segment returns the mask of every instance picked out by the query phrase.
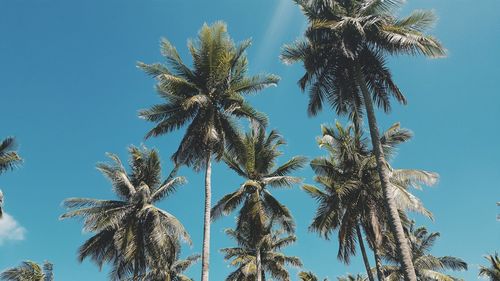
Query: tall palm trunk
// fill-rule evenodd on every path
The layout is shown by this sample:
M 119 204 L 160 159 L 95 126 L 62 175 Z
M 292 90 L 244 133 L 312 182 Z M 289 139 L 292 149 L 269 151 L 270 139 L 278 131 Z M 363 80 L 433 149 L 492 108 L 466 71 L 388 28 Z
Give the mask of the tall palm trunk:
M 261 257 L 260 246 L 257 246 L 256 249 L 256 281 L 262 281 L 262 266 Z
M 201 281 L 209 281 L 209 266 L 210 244 L 210 236 L 211 214 L 211 155 L 211 151 L 207 154 L 205 180 L 205 201 L 204 218 L 203 239 L 202 262 L 202 266 Z
M 378 251 L 379 251 L 379 244 L 378 246 L 375 242 L 373 246 L 373 250 L 374 254 L 376 269 L 377 273 L 377 277 L 379 281 L 385 281 L 385 276 L 382 270 L 382 263 L 381 258 Z
M 367 274 L 370 281 L 375 281 L 374 278 L 373 274 L 371 270 L 371 266 L 370 266 L 366 251 L 364 244 L 363 239 L 361 232 L 361 230 L 359 224 L 356 225 L 356 230 L 358 238 L 358 240 L 362 254 L 363 259 L 366 271 L 367 271 Z
M 400 261 L 403 271 L 405 281 L 417 281 L 414 267 L 412 261 L 411 253 L 409 247 L 400 219 L 398 210 L 395 203 L 394 195 L 389 189 L 390 185 L 389 178 L 389 172 L 386 164 L 385 157 L 380 140 L 380 137 L 373 105 L 372 99 L 363 74 L 359 62 L 356 66 L 356 76 L 357 83 L 362 92 L 366 109 L 373 149 L 375 154 L 378 172 L 384 196 L 384 200 L 388 210 L 390 228 L 392 233 L 396 239 L 396 247 L 400 257 Z

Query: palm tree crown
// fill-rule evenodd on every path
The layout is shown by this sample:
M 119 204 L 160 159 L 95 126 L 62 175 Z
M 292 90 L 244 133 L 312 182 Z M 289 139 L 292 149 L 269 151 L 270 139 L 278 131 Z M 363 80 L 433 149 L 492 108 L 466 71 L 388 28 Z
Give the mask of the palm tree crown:
M 161 180 L 161 168 L 159 156 L 157 151 L 132 146 L 129 150 L 130 156 L 130 170 L 128 174 L 117 156 L 112 154 L 107 155 L 113 160 L 112 164 L 99 164 L 98 169 L 112 182 L 113 190 L 120 200 L 103 200 L 84 198 L 72 198 L 65 200 L 64 205 L 70 210 L 61 216 L 62 219 L 81 217 L 84 223 L 84 231 L 96 233 L 79 248 L 79 261 L 89 258 L 102 267 L 105 262 L 112 265 L 111 279 L 120 280 L 132 274 L 134 281 L 153 265 L 160 265 L 166 267 L 168 262 L 176 255 L 179 247 L 179 237 L 190 243 L 190 238 L 183 225 L 171 214 L 153 205 L 175 191 L 176 187 L 184 183 L 184 178 L 171 176 L 164 181 Z
M 489 266 L 488 267 L 482 266 L 480 266 L 479 276 L 482 276 L 487 278 L 491 281 L 500 281 L 500 258 L 499 256 L 496 252 L 495 255 L 489 255 L 485 257 L 488 261 L 489 262 Z
M 4 271 L 0 274 L 0 280 L 9 281 L 54 281 L 53 272 L 53 265 L 49 262 L 44 262 L 43 266 L 31 261 L 24 261 L 20 266 L 8 269 Z
M 358 227 L 360 225 L 370 238 L 371 246 L 375 241 L 375 237 L 380 237 L 379 229 L 387 224 L 387 217 L 384 210 L 383 197 L 373 152 L 368 147 L 367 139 L 353 126 L 344 127 L 338 122 L 334 128 L 322 126 L 322 135 L 318 140 L 320 147 L 328 151 L 329 155 L 325 157 L 320 157 L 311 161 L 311 166 L 316 174 L 315 180 L 323 189 L 310 185 L 304 185 L 303 189 L 320 203 L 310 228 L 328 240 L 333 230 L 338 230 L 339 250 L 338 255 L 339 259 L 345 262 L 349 262 L 350 256 L 356 253 L 356 242 L 359 242 Z M 391 169 L 391 187 L 400 211 L 412 210 L 431 217 L 431 213 L 426 209 L 418 198 L 409 192 L 410 187 L 420 188 L 420 184 L 433 185 L 437 179 L 437 174 L 421 170 Z M 411 139 L 411 133 L 407 130 L 400 128 L 399 124 L 395 124 L 384 133 L 381 141 L 387 156 L 393 156 L 398 145 Z
M 447 281 L 462 280 L 441 272 L 444 270 L 467 270 L 467 263 L 459 258 L 450 256 L 436 257 L 429 253 L 430 250 L 440 235 L 438 232 L 429 233 L 425 227 L 421 227 L 415 228 L 413 221 L 407 231 L 408 238 L 412 252 L 413 262 L 415 266 L 417 277 L 419 281 Z M 392 264 L 396 264 L 398 260 L 397 254 L 392 236 L 388 234 L 384 236 L 386 239 L 384 243 L 385 247 L 383 253 L 384 259 Z M 403 275 L 400 268 L 395 265 L 387 265 L 382 267 L 389 281 L 396 281 L 403 280 Z
M 239 141 L 242 145 L 236 151 L 225 153 L 223 159 L 229 168 L 247 180 L 235 191 L 225 196 L 213 207 L 212 218 L 216 219 L 223 214 L 227 215 L 243 202 L 243 206 L 240 211 L 238 222 L 247 222 L 251 224 L 254 231 L 261 232 L 263 227 L 267 224 L 267 220 L 272 218 L 277 223 L 287 232 L 293 232 L 295 226 L 290 212 L 287 207 L 281 204 L 270 192 L 268 187 L 289 187 L 302 180 L 289 174 L 303 167 L 306 161 L 306 157 L 298 156 L 293 157 L 280 166 L 276 166 L 276 160 L 282 153 L 279 149 L 286 141 L 274 130 L 267 134 L 264 127 L 254 124 L 251 131 L 240 137 Z
M 435 21 L 434 13 L 427 11 L 416 11 L 406 18 L 395 18 L 394 11 L 405 1 L 395 0 L 376 1 L 368 0 L 294 0 L 301 8 L 310 23 L 305 35 L 306 40 L 285 46 L 282 53 L 282 58 L 285 63 L 303 62 L 306 72 L 299 82 L 301 89 L 309 88 L 309 102 L 308 111 L 310 115 L 316 115 L 327 101 L 340 115 L 350 113 L 355 120 L 361 117 L 364 100 L 360 86 L 355 84 L 353 78 L 358 77 L 358 71 L 362 72 L 366 84 L 378 105 L 386 111 L 390 111 L 390 96 L 395 97 L 398 102 L 406 103 L 405 97 L 392 79 L 392 75 L 386 65 L 385 56 L 393 54 L 421 54 L 431 57 L 445 56 L 445 51 L 437 39 L 424 33 Z
M 265 116 L 254 109 L 243 99 L 246 94 L 259 91 L 266 87 L 274 85 L 278 82 L 279 78 L 273 75 L 265 75 L 247 76 L 248 61 L 245 52 L 251 42 L 247 40 L 236 46 L 227 33 L 227 29 L 224 23 L 218 22 L 211 26 L 204 25 L 199 33 L 197 40 L 190 41 L 188 47 L 193 60 L 193 69 L 186 66 L 180 57 L 176 49 L 165 39 L 161 41 L 162 55 L 167 59 L 167 65 L 139 63 L 139 67 L 158 80 L 157 89 L 159 94 L 166 102 L 141 111 L 139 116 L 157 125 L 148 133 L 147 137 L 161 135 L 180 128 L 189 123 L 186 133 L 173 157 L 176 163 L 199 167 L 203 165 L 208 151 L 221 158 L 224 151 L 225 146 L 231 146 L 237 137 L 235 118 L 246 117 L 264 124 L 268 121 Z
M 14 168 L 22 162 L 22 160 L 18 154 L 15 150 L 15 138 L 9 137 L 0 142 L 0 174 L 6 171 Z M 3 215 L 3 205 L 4 197 L 2 192 L 0 189 L 0 220 Z
M 286 267 L 288 265 L 299 267 L 302 263 L 298 257 L 288 256 L 280 252 L 281 249 L 295 242 L 297 237 L 290 235 L 282 237 L 283 232 L 279 230 L 271 231 L 271 227 L 268 227 L 267 232 L 258 242 L 259 246 L 262 265 L 262 280 L 266 281 L 266 273 L 270 275 L 274 280 L 285 281 L 290 281 L 291 279 Z M 230 265 L 237 267 L 226 279 L 226 281 L 252 281 L 256 280 L 257 265 L 256 242 L 253 236 L 253 232 L 249 231 L 252 226 L 245 224 L 245 226 L 238 231 L 230 229 L 225 232 L 238 243 L 239 247 L 227 248 L 221 249 L 225 260 L 231 260 Z

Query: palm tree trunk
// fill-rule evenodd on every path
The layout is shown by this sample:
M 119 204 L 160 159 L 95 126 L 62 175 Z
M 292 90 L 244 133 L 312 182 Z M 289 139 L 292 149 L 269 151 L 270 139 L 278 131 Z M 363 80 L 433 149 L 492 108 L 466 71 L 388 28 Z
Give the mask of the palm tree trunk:
M 404 281 L 417 281 L 414 267 L 412 262 L 412 258 L 409 246 L 406 238 L 404 232 L 396 205 L 393 193 L 389 189 L 390 185 L 389 178 L 389 172 L 386 163 L 384 154 L 380 140 L 380 137 L 371 96 L 362 72 L 361 66 L 358 64 L 356 67 L 357 83 L 362 92 L 366 109 L 373 149 L 375 154 L 378 172 L 384 196 L 384 200 L 388 210 L 389 220 L 391 231 L 395 237 L 397 250 L 400 256 L 400 261 L 404 275 Z
M 256 249 L 256 281 L 262 281 L 262 270 L 261 257 L 260 246 L 257 246 Z
M 209 266 L 210 244 L 210 236 L 211 214 L 211 151 L 207 154 L 205 180 L 205 203 L 204 216 L 203 239 L 202 262 L 202 268 L 201 281 L 209 281 Z
M 366 251 L 364 244 L 363 239 L 360 228 L 359 224 L 356 225 L 356 230 L 358 238 L 358 240 L 362 254 L 363 259 L 366 271 L 367 271 L 367 274 L 370 281 L 375 281 L 374 278 L 373 274 L 371 270 L 371 266 L 370 266 Z
M 381 258 L 378 252 L 379 248 L 378 248 L 379 246 L 375 244 L 374 245 L 373 249 L 374 253 L 375 263 L 376 265 L 377 277 L 379 281 L 385 281 L 385 276 L 382 270 L 382 265 Z

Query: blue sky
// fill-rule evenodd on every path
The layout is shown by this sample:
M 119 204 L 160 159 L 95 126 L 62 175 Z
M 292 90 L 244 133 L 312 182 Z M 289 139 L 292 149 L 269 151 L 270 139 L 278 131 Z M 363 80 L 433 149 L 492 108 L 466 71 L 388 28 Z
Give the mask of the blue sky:
M 161 151 L 165 173 L 172 167 L 168 160 L 181 137 L 181 132 L 144 142 L 143 136 L 152 125 L 137 118 L 137 111 L 160 101 L 153 89 L 154 82 L 135 67 L 136 61 L 160 62 L 159 41 L 161 37 L 169 38 L 187 61 L 186 40 L 195 36 L 204 22 L 227 21 L 231 35 L 237 41 L 252 37 L 253 45 L 248 52 L 251 73 L 268 72 L 283 77 L 278 87 L 268 89 L 250 99 L 254 106 L 269 115 L 271 128 L 277 128 L 288 141 L 284 158 L 299 154 L 314 157 L 322 154 L 315 142 L 320 124 L 333 122 L 338 119 L 329 109 L 313 119 L 306 116 L 307 96 L 300 93 L 296 83 L 302 72 L 301 65 L 285 66 L 278 59 L 281 46 L 300 37 L 305 25 L 303 16 L 290 0 L 215 1 L 159 0 L 86 0 L 0 0 L 0 62 L 1 137 L 12 135 L 18 139 L 20 152 L 25 160 L 23 167 L 0 177 L 0 184 L 7 199 L 6 208 L 9 216 L 0 223 L 0 269 L 13 266 L 26 259 L 38 261 L 49 260 L 55 263 L 56 280 L 86 281 L 107 279 L 106 268 L 101 273 L 92 263 L 77 264 L 76 249 L 90 235 L 82 233 L 79 221 L 59 221 L 58 216 L 64 211 L 59 204 L 67 197 L 112 198 L 111 186 L 94 168 L 97 162 L 106 160 L 104 152 L 114 152 L 125 158 L 127 145 L 144 143 Z M 477 266 L 484 263 L 483 255 L 500 250 L 500 223 L 495 218 L 500 211 L 494 204 L 500 200 L 500 150 L 497 144 L 500 137 L 500 95 L 496 86 L 500 77 L 500 16 L 500 2 L 496 0 L 412 0 L 401 13 L 405 13 L 411 9 L 434 9 L 440 18 L 433 32 L 449 50 L 449 58 L 437 60 L 401 57 L 391 59 L 390 63 L 396 79 L 408 98 L 409 106 L 395 105 L 390 115 L 379 114 L 380 127 L 385 128 L 398 121 L 415 133 L 414 140 L 402 146 L 393 166 L 403 168 L 420 168 L 438 172 L 442 178 L 437 186 L 416 192 L 435 216 L 435 222 L 419 217 L 416 222 L 442 234 L 433 252 L 437 255 L 455 255 L 466 260 L 471 268 L 468 272 L 455 274 L 469 280 L 477 280 Z M 336 261 L 337 242 L 322 240 L 306 230 L 316 204 L 297 188 L 276 192 L 276 196 L 291 208 L 298 225 L 298 243 L 288 249 L 287 253 L 302 257 L 304 268 L 331 279 L 349 272 L 364 272 L 358 256 L 348 267 Z M 181 219 L 191 234 L 194 245 L 183 250 L 185 255 L 201 251 L 203 176 L 182 168 L 180 174 L 188 177 L 189 183 L 159 205 Z M 223 280 L 230 269 L 216 249 L 233 245 L 221 231 L 233 225 L 234 217 L 230 216 L 212 225 L 211 280 Z M 213 171 L 214 200 L 237 187 L 241 180 L 221 164 L 216 164 Z M 298 174 L 312 184 L 312 171 L 308 167 Z M 199 279 L 199 264 L 188 271 L 193 278 Z M 298 270 L 291 269 L 294 281 Z

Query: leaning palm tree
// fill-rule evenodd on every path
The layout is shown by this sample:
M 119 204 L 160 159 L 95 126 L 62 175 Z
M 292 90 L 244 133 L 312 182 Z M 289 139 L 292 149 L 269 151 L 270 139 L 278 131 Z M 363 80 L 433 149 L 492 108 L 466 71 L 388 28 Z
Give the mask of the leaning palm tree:
M 270 227 L 265 235 L 262 236 L 261 241 L 258 241 L 260 247 L 257 247 L 253 232 L 249 231 L 252 226 L 247 224 L 238 231 L 230 229 L 225 232 L 238 243 L 238 247 L 228 248 L 221 249 L 225 260 L 231 260 L 230 265 L 237 267 L 226 279 L 226 281 L 253 281 L 257 280 L 257 256 L 260 255 L 262 265 L 261 280 L 265 281 L 268 273 L 272 278 L 272 280 L 283 281 L 290 281 L 290 275 L 287 270 L 286 266 L 292 266 L 299 267 L 303 265 L 298 257 L 288 256 L 280 252 L 282 248 L 288 246 L 296 241 L 296 237 L 292 235 L 282 237 L 283 231 L 279 230 L 275 230 L 271 231 Z
M 7 269 L 0 274 L 0 280 L 9 281 L 54 281 L 53 272 L 53 266 L 49 261 L 44 262 L 43 266 L 31 261 L 24 261 L 21 265 L 16 267 Z
M 267 134 L 264 127 L 253 123 L 252 129 L 239 139 L 241 146 L 233 152 L 225 152 L 223 159 L 229 167 L 246 180 L 237 190 L 223 197 L 212 209 L 212 218 L 216 219 L 223 215 L 227 215 L 242 204 L 238 217 L 236 231 L 240 230 L 243 224 L 248 224 L 252 226 L 249 231 L 253 232 L 252 238 L 259 242 L 265 234 L 265 229 L 270 218 L 282 229 L 289 233 L 293 233 L 295 226 L 292 216 L 288 208 L 280 203 L 270 192 L 269 187 L 279 188 L 288 187 L 300 182 L 300 178 L 290 176 L 291 173 L 303 167 L 306 161 L 306 157 L 298 156 L 293 157 L 280 166 L 276 166 L 276 160 L 282 153 L 279 149 L 281 145 L 285 144 L 285 140 L 274 130 Z M 262 272 L 258 247 L 260 243 L 256 242 L 257 248 L 257 272 Z M 257 281 L 261 281 L 261 275 L 257 273 Z
M 0 174 L 6 171 L 14 168 L 21 163 L 22 160 L 18 154 L 15 150 L 15 138 L 9 137 L 0 142 Z M 4 197 L 2 192 L 0 189 L 0 220 L 3 215 L 3 203 Z
M 309 22 L 309 26 L 305 34 L 306 39 L 284 47 L 282 58 L 285 63 L 302 62 L 306 72 L 299 82 L 301 89 L 309 89 L 309 98 L 308 113 L 315 116 L 321 109 L 325 102 L 331 105 L 339 115 L 347 114 L 359 124 L 365 108 L 382 188 L 384 192 L 384 198 L 390 220 L 390 228 L 396 237 L 401 264 L 404 269 L 406 281 L 416 281 L 415 271 L 412 264 L 410 250 L 405 238 L 396 203 L 390 193 L 389 172 L 380 140 L 373 102 L 387 113 L 390 109 L 390 98 L 394 97 L 398 102 L 406 103 L 406 99 L 394 81 L 386 63 L 386 57 L 390 55 L 409 54 L 413 55 L 420 54 L 429 57 L 445 56 L 445 50 L 437 40 L 423 32 L 436 20 L 432 12 L 416 11 L 406 18 L 396 18 L 393 13 L 404 1 L 394 0 L 293 0 L 301 7 Z
M 499 256 L 496 252 L 495 255 L 489 255 L 485 257 L 488 261 L 489 262 L 489 266 L 488 267 L 484 266 L 480 266 L 479 275 L 484 277 L 491 281 L 500 281 L 500 258 Z
M 450 256 L 436 257 L 429 253 L 436 240 L 441 235 L 437 232 L 429 233 L 425 227 L 421 227 L 415 228 L 413 221 L 407 231 L 408 240 L 412 251 L 412 256 L 417 276 L 417 280 L 422 281 L 457 281 L 461 279 L 448 275 L 442 272 L 444 270 L 467 270 L 467 263 L 459 258 Z M 398 259 L 393 236 L 389 234 L 385 236 L 383 257 L 391 264 L 382 267 L 388 281 L 398 281 L 403 280 L 403 271 L 401 267 L 397 266 Z
M 139 67 L 157 79 L 157 89 L 160 96 L 165 99 L 165 103 L 153 106 L 139 113 L 140 117 L 157 124 L 145 137 L 159 136 L 188 125 L 185 134 L 172 158 L 177 165 L 191 166 L 198 170 L 205 167 L 205 201 L 202 261 L 202 281 L 208 281 L 210 244 L 211 194 L 211 163 L 213 156 L 218 161 L 222 156 L 224 151 L 236 147 L 237 133 L 236 119 L 242 117 L 249 118 L 264 125 L 267 121 L 266 116 L 254 110 L 244 98 L 246 94 L 259 91 L 278 82 L 279 78 L 273 75 L 265 75 L 247 76 L 248 62 L 244 51 L 251 45 L 249 39 L 237 46 L 229 37 L 225 23 L 218 22 L 211 26 L 204 25 L 199 33 L 197 40 L 190 42 L 188 47 L 193 60 L 193 69 L 186 66 L 173 46 L 166 40 L 162 40 L 162 53 L 168 65 L 139 63 Z
M 112 280 L 120 280 L 127 276 L 132 274 L 132 280 L 139 280 L 140 276 L 153 266 L 160 265 L 166 267 L 169 260 L 175 255 L 179 248 L 180 239 L 190 243 L 190 238 L 183 226 L 173 215 L 155 206 L 158 202 L 174 192 L 178 186 L 185 182 L 185 178 L 169 176 L 166 180 L 162 181 L 160 159 L 157 151 L 131 146 L 129 150 L 130 158 L 130 170 L 128 174 L 117 155 L 107 154 L 113 160 L 112 164 L 100 164 L 96 167 L 111 181 L 117 200 L 102 200 L 86 198 L 72 198 L 65 200 L 64 205 L 68 210 L 60 219 L 75 218 L 83 218 L 84 230 L 95 234 L 79 248 L 78 257 L 79 261 L 89 258 L 101 268 L 106 262 L 110 264 L 112 269 L 110 276 Z
M 350 257 L 356 253 L 356 243 L 359 244 L 369 281 L 374 279 L 364 243 L 362 233 L 366 233 L 369 244 L 374 251 L 378 278 L 384 280 L 380 267 L 379 249 L 381 245 L 381 233 L 388 220 L 384 210 L 384 197 L 376 167 L 374 153 L 370 150 L 366 140 L 356 126 L 352 125 L 343 127 L 338 121 L 335 127 L 322 126 L 322 135 L 318 140 L 318 144 L 328 152 L 328 157 L 319 157 L 311 161 L 311 166 L 316 174 L 315 180 L 322 188 L 320 189 L 311 185 L 304 185 L 303 189 L 310 195 L 318 201 L 319 205 L 310 229 L 326 239 L 330 238 L 332 232 L 338 230 L 338 238 L 339 244 L 338 259 L 349 264 Z M 419 188 L 421 184 L 432 185 L 437 181 L 437 174 L 421 170 L 399 169 L 394 169 L 388 166 L 390 171 L 391 192 L 395 197 L 400 215 L 405 217 L 404 211 L 414 211 L 432 218 L 431 213 L 426 209 L 418 198 L 409 192 L 410 187 Z M 384 133 L 380 141 L 387 156 L 393 156 L 398 145 L 411 139 L 411 133 L 407 130 L 400 128 L 399 124 L 395 124 Z

